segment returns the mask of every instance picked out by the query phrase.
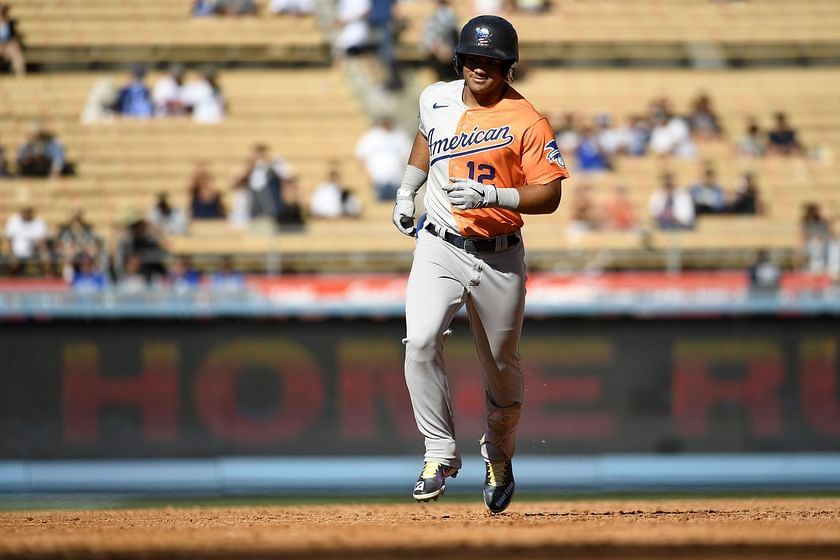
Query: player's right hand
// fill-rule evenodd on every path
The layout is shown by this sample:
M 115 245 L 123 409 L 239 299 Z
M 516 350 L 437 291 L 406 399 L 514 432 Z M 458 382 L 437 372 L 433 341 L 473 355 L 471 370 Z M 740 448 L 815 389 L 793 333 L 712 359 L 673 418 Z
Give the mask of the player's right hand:
M 396 200 L 392 215 L 392 220 L 397 229 L 402 233 L 408 236 L 414 236 L 416 230 L 414 218 L 415 210 L 415 206 L 414 199 L 415 193 L 400 188 L 397 193 Z

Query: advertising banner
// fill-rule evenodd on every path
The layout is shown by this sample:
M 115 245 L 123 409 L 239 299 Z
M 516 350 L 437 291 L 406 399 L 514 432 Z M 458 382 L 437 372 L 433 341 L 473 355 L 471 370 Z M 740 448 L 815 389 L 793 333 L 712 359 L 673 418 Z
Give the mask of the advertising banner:
M 417 431 L 402 372 L 404 324 L 402 320 L 251 321 L 213 319 L 173 321 L 68 321 L 3 323 L 0 334 L 0 459 L 101 458 L 409 454 L 422 456 L 422 439 Z M 527 454 L 840 451 L 840 323 L 837 318 L 789 318 L 681 320 L 567 319 L 528 320 L 521 347 L 526 392 L 517 452 Z M 462 453 L 477 453 L 485 404 L 482 375 L 466 321 L 458 319 L 444 350 Z

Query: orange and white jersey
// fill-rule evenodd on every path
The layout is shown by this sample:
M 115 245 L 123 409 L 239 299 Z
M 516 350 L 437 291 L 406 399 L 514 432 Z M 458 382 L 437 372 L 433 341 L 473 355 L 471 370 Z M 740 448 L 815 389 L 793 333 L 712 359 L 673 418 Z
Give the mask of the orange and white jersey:
M 518 231 L 524 222 L 518 212 L 503 208 L 485 208 L 470 210 L 460 210 L 453 207 L 442 187 L 449 182 L 450 177 L 467 178 L 499 188 L 513 188 L 531 184 L 544 184 L 569 175 L 555 140 L 553 131 L 545 118 L 530 103 L 511 87 L 500 101 L 489 107 L 467 107 L 462 100 L 463 79 L 451 82 L 439 82 L 427 87 L 420 96 L 420 131 L 427 140 L 430 154 L 430 167 L 424 201 L 428 219 L 435 224 L 467 237 L 493 237 Z

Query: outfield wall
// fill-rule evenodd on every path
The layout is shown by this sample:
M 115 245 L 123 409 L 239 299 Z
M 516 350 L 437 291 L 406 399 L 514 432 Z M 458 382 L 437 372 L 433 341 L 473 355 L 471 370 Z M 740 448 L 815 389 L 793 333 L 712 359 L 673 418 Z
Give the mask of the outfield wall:
M 421 448 L 402 374 L 401 319 L 308 321 L 236 320 L 6 322 L 0 326 L 3 366 L 0 387 L 0 459 L 59 459 L 196 458 L 221 456 L 420 455 Z M 840 452 L 840 318 L 819 318 L 600 319 L 560 318 L 527 321 L 521 349 L 527 394 L 517 447 L 521 454 Z M 481 374 L 466 321 L 457 320 L 445 352 L 459 433 L 466 454 L 477 450 L 484 404 Z

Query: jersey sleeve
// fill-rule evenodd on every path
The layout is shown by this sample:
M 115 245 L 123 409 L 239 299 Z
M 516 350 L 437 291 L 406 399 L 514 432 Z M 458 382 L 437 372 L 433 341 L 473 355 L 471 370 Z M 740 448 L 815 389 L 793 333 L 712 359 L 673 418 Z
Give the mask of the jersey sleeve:
M 424 101 L 426 90 L 424 90 L 421 94 L 418 101 L 418 113 L 419 131 L 426 139 L 428 136 L 426 126 L 424 122 Z
M 523 132 L 521 163 L 526 179 L 526 184 L 545 184 L 560 178 L 565 178 L 569 176 L 565 162 L 559 149 L 552 129 L 545 118 L 542 117 Z

